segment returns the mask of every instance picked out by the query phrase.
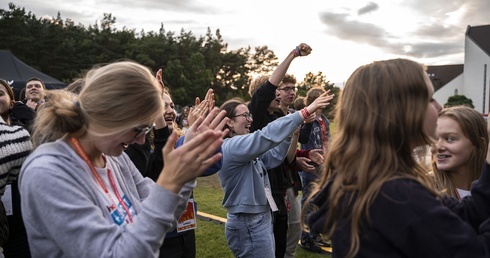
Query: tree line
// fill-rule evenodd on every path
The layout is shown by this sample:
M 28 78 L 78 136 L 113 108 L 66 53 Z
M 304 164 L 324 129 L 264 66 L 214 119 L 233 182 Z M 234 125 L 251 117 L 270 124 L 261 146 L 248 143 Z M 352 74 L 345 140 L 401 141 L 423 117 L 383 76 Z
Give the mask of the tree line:
M 208 88 L 212 88 L 215 93 L 217 105 L 232 97 L 240 97 L 248 101 L 248 85 L 254 76 L 271 73 L 278 65 L 278 59 L 274 52 L 266 46 L 249 47 L 243 47 L 236 50 L 229 50 L 218 29 L 213 33 L 209 27 L 205 36 L 196 36 L 190 31 L 181 30 L 179 34 L 165 30 L 162 22 L 158 32 L 142 30 L 138 32 L 134 29 L 125 28 L 118 30 L 114 27 L 117 18 L 105 12 L 101 21 L 87 27 L 68 18 L 63 20 L 59 12 L 57 17 L 45 18 L 37 18 L 35 14 L 28 12 L 22 7 L 9 3 L 9 9 L 0 9 L 0 49 L 9 50 L 20 59 L 34 68 L 69 84 L 78 78 L 83 77 L 84 73 L 94 65 L 126 59 L 133 60 L 146 66 L 155 71 L 163 68 L 163 78 L 172 95 L 174 102 L 181 105 L 192 105 L 196 96 L 204 96 Z M 308 72 L 302 82 L 298 77 L 299 95 L 304 96 L 309 87 L 318 86 L 323 87 L 338 95 L 339 88 L 330 83 L 322 72 L 314 73 Z M 325 113 L 332 109 L 336 99 Z

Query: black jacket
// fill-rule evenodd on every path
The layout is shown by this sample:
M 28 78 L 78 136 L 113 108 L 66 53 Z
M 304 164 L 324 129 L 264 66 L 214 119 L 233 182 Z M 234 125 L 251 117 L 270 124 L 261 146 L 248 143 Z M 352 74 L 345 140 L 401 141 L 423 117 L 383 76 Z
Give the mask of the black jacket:
M 490 167 L 487 163 L 480 178 L 473 183 L 471 191 L 472 195 L 465 198 L 460 202 L 453 198 L 438 199 L 419 183 L 410 179 L 397 179 L 385 183 L 369 209 L 370 223 L 365 220 L 361 221 L 361 236 L 360 249 L 356 257 L 490 257 L 490 175 Z M 328 199 L 330 184 L 325 187 L 312 201 L 318 206 L 319 210 L 311 214 L 307 221 L 312 231 L 321 232 L 326 232 L 324 225 L 329 208 Z M 350 219 L 348 214 L 341 218 L 339 225 L 332 237 L 333 257 L 345 257 L 350 246 Z M 343 207 L 336 207 L 341 213 Z

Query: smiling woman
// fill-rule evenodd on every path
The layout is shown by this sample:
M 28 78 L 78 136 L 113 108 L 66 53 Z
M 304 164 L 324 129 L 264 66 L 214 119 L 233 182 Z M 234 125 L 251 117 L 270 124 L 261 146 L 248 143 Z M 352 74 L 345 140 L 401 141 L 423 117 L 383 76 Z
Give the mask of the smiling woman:
M 326 106 L 331 98 L 326 92 L 302 111 L 284 116 L 268 124 L 260 130 L 250 133 L 250 128 L 253 121 L 248 108 L 241 99 L 234 98 L 225 102 L 219 109 L 225 111 L 229 120 L 226 126 L 230 131 L 222 146 L 223 159 L 221 169 L 218 174 L 224 193 L 223 206 L 228 210 L 225 232 L 229 247 L 236 257 L 275 257 L 275 242 L 273 232 L 271 210 L 277 212 L 278 208 L 272 196 L 269 175 L 266 170 L 279 166 L 283 161 L 289 149 L 292 134 L 303 122 L 306 118 L 308 113 L 313 113 L 318 109 Z
M 471 183 L 480 177 L 487 151 L 488 137 L 485 121 L 482 114 L 472 108 L 464 106 L 458 106 L 443 109 L 439 114 L 437 125 L 437 142 L 432 146 L 431 150 L 433 154 L 433 168 L 436 185 L 438 189 L 448 196 L 456 197 L 460 199 L 470 194 L 470 189 Z
M 145 143 L 145 133 L 151 130 L 154 121 L 163 114 L 162 88 L 145 66 L 126 61 L 111 64 L 92 69 L 87 74 L 83 88 L 78 97 L 67 91 L 58 90 L 47 93 L 50 100 L 38 112 L 34 128 L 33 138 L 36 148 L 22 167 L 19 185 L 22 197 L 22 208 L 32 256 L 40 257 L 155 257 L 167 232 L 174 228 L 179 217 L 195 184 L 195 178 L 222 156 L 216 152 L 222 142 L 220 131 L 209 128 L 209 119 L 199 119 L 191 128 L 187 143 L 174 151 L 177 135 L 173 132 L 163 150 L 166 164 L 156 182 L 141 175 L 124 151 L 130 143 Z M 221 120 L 225 114 L 217 115 L 217 111 L 210 115 Z

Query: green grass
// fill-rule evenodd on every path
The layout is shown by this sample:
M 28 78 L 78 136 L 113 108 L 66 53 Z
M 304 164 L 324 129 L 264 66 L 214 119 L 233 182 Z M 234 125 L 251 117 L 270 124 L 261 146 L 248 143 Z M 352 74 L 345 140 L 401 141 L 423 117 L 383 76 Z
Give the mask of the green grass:
M 227 245 L 224 230 L 224 225 L 208 221 L 203 221 L 199 220 L 196 232 L 196 246 L 197 252 L 196 257 L 203 258 L 215 258 L 213 257 L 223 258 L 234 257 Z M 198 205 L 198 210 L 210 214 L 221 217 L 226 218 L 226 210 L 221 204 L 223 196 L 223 192 L 218 179 L 217 175 L 213 175 L 213 176 L 198 178 L 198 184 L 194 191 L 194 198 Z M 331 256 L 317 254 L 306 251 L 297 247 L 296 258 L 322 258 L 329 257 Z

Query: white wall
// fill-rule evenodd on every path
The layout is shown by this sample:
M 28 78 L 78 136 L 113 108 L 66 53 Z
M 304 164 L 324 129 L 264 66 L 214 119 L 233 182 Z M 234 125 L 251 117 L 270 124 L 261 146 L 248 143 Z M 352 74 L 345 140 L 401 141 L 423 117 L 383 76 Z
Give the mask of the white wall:
M 433 98 L 437 100 L 443 107 L 446 102 L 447 102 L 449 97 L 455 95 L 455 89 L 459 90 L 458 91 L 458 95 L 464 95 L 463 82 L 464 73 L 462 73 L 437 91 L 434 93 Z
M 490 56 L 483 51 L 471 40 L 466 37 L 465 40 L 465 57 L 463 77 L 463 91 L 458 90 L 460 95 L 464 95 L 472 100 L 476 110 L 485 114 L 489 113 L 490 91 Z M 484 66 L 486 63 L 486 83 L 484 84 Z M 484 99 L 485 97 L 485 107 L 483 107 Z M 484 91 L 484 85 L 485 85 L 487 91 Z M 446 85 L 443 89 L 447 87 Z

